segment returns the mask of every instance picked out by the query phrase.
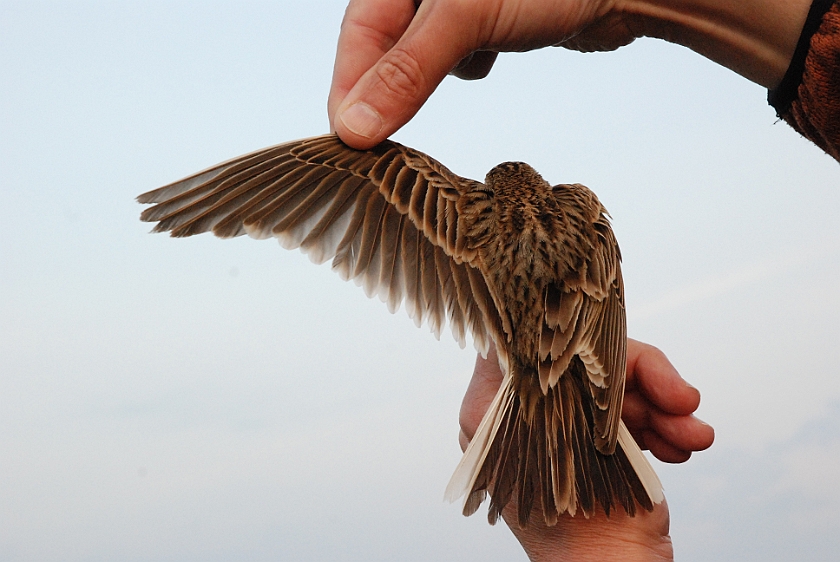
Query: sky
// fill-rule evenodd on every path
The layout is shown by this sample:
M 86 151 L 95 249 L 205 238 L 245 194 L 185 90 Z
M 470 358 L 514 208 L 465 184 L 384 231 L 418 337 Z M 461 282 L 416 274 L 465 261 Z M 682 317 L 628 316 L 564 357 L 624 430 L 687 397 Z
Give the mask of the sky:
M 0 561 L 428 560 L 526 560 L 510 532 L 442 501 L 445 485 L 459 458 L 457 414 L 476 356 L 444 334 L 440 341 L 329 271 L 271 241 L 168 238 L 140 222 L 137 195 L 225 159 L 265 146 L 327 132 L 326 99 L 344 2 L 0 2 L 0 404 Z M 502 160 L 526 160 L 552 183 L 582 182 L 592 188 L 610 211 L 624 260 L 629 336 L 657 345 L 704 395 L 698 415 L 716 428 L 716 444 L 681 466 L 656 463 L 669 499 L 675 548 L 679 560 L 832 560 L 840 546 L 840 294 L 835 288 L 840 269 L 840 166 L 776 118 L 763 89 L 683 48 L 647 38 L 614 53 L 585 55 L 557 49 L 501 56 L 489 78 L 471 83 L 448 78 L 417 116 L 393 138 L 436 157 L 456 173 L 477 179 Z

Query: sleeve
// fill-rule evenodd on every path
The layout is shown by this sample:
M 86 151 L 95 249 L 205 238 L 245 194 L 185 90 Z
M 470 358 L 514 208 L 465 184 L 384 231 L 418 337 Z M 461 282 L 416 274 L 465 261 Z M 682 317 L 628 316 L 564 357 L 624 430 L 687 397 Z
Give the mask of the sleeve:
M 840 162 L 840 0 L 814 0 L 807 18 L 790 66 L 779 86 L 768 93 L 768 101 L 776 110 L 779 117 L 834 158 Z

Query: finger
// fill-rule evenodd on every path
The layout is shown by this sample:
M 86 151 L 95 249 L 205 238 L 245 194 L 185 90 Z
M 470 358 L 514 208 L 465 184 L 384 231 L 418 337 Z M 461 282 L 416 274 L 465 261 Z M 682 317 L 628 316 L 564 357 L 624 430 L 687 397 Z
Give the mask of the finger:
M 633 436 L 642 448 L 649 448 L 649 444 L 645 440 L 645 435 L 650 432 L 656 434 L 660 440 L 679 450 L 688 451 L 696 451 L 705 450 L 713 444 L 714 438 L 714 428 L 692 415 L 673 415 L 662 411 L 657 408 L 636 391 L 626 394 L 622 412 L 622 418 Z
M 627 427 L 630 432 L 632 437 L 639 447 L 643 450 L 649 450 L 644 438 L 646 431 L 635 428 Z
M 657 433 L 650 431 L 645 431 L 643 438 L 648 450 L 658 459 L 664 462 L 671 463 L 681 463 L 687 461 L 691 456 L 692 452 L 680 449 L 675 447 L 671 444 L 664 440 Z
M 655 411 L 650 416 L 650 427 L 663 441 L 676 448 L 687 451 L 700 451 L 708 448 L 714 443 L 714 428 L 694 416 L 677 416 Z
M 338 106 L 333 123 L 336 133 L 349 145 L 361 149 L 372 147 L 386 138 L 412 118 L 444 78 L 477 44 L 477 37 L 462 23 L 469 20 L 458 16 L 459 3 L 447 3 L 448 10 L 434 8 L 441 4 L 434 2 L 423 2 L 405 32 L 396 44 L 369 69 L 365 72 Z
M 618 13 L 607 14 L 589 25 L 581 32 L 571 38 L 555 45 L 582 52 L 607 51 L 615 50 L 634 41 L 636 37 L 643 35 L 634 32 L 628 25 L 625 17 Z
M 475 51 L 460 61 L 456 67 L 449 74 L 464 80 L 474 80 L 486 77 L 489 73 L 498 55 L 498 52 L 488 51 Z
M 627 426 L 631 431 L 635 428 L 646 429 L 650 428 L 650 412 L 656 409 L 642 394 L 635 390 L 629 391 L 625 394 L 622 408 L 622 419 Z
M 465 451 L 469 444 L 471 440 L 462 429 L 459 432 L 459 445 L 462 451 Z
M 407 28 L 415 14 L 415 5 L 413 0 L 351 0 L 345 12 L 338 41 L 332 80 L 328 101 L 328 117 L 332 126 L 337 108 L 364 73 L 368 70 L 394 46 Z
M 700 404 L 700 392 L 684 380 L 663 353 L 655 347 L 628 338 L 627 357 L 627 381 L 628 389 L 637 389 L 656 407 L 668 413 L 680 415 L 687 415 L 693 413 Z

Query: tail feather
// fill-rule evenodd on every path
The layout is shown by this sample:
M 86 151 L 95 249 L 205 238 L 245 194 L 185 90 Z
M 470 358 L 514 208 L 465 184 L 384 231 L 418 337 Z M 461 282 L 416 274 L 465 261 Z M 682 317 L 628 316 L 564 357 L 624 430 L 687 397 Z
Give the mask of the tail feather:
M 453 501 L 465 493 L 464 514 L 469 515 L 476 511 L 487 495 L 491 496 L 488 519 L 495 524 L 507 504 L 516 500 L 520 527 L 527 525 L 533 511 L 540 506 L 545 523 L 552 526 L 564 512 L 574 516 L 579 509 L 588 518 L 599 505 L 607 515 L 620 507 L 629 515 L 635 515 L 638 506 L 648 510 L 664 499 L 661 484 L 653 469 L 623 423 L 619 425 L 618 444 L 614 454 L 607 455 L 598 451 L 595 444 L 593 403 L 585 398 L 588 394 L 583 378 L 572 368 L 544 395 L 536 377 L 506 377 L 447 487 L 446 498 Z
M 661 503 L 664 499 L 664 494 L 662 484 L 650 463 L 635 441 L 623 422 L 619 423 L 618 443 L 625 454 L 628 462 L 633 469 L 638 478 L 639 482 L 643 487 L 646 494 L 654 504 Z M 652 506 L 646 509 L 652 509 Z
M 452 502 L 467 494 L 464 511 L 468 515 L 473 514 L 478 507 L 478 503 L 468 514 L 466 506 L 470 498 L 470 492 L 474 487 L 481 468 L 491 449 L 491 445 L 501 423 L 501 417 L 509 410 L 512 397 L 509 391 L 510 385 L 510 377 L 506 376 L 480 424 L 473 438 L 470 442 L 448 484 L 444 496 L 446 500 Z M 484 500 L 483 496 L 479 503 Z

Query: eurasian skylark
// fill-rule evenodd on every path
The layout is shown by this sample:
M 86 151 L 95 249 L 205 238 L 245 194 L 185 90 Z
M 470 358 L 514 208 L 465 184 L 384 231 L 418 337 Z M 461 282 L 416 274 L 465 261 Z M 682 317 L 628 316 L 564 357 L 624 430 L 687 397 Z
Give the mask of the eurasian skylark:
M 394 313 L 402 302 L 417 325 L 427 321 L 438 337 L 447 317 L 453 334 L 463 347 L 467 330 L 483 356 L 494 343 L 505 378 L 446 490 L 449 500 L 465 494 L 464 514 L 472 514 L 490 493 L 489 519 L 493 524 L 512 498 L 516 501 L 520 525 L 525 526 L 537 505 L 549 526 L 564 512 L 591 514 L 598 504 L 608 513 L 619 506 L 632 516 L 639 505 L 650 511 L 663 497 L 659 480 L 621 420 L 626 354 L 626 325 L 619 250 L 603 206 L 591 191 L 580 184 L 551 186 L 528 164 L 508 161 L 491 169 L 483 183 L 456 175 L 425 154 L 389 140 L 366 152 L 348 148 L 334 134 L 291 142 L 242 156 L 138 197 L 139 202 L 156 204 L 142 213 L 142 221 L 158 222 L 154 229 L 179 237 L 210 231 L 223 238 L 247 234 L 257 239 L 276 237 L 286 249 L 299 248 L 318 264 L 332 258 L 332 267 L 345 279 L 353 279 L 371 296 L 378 295 Z

